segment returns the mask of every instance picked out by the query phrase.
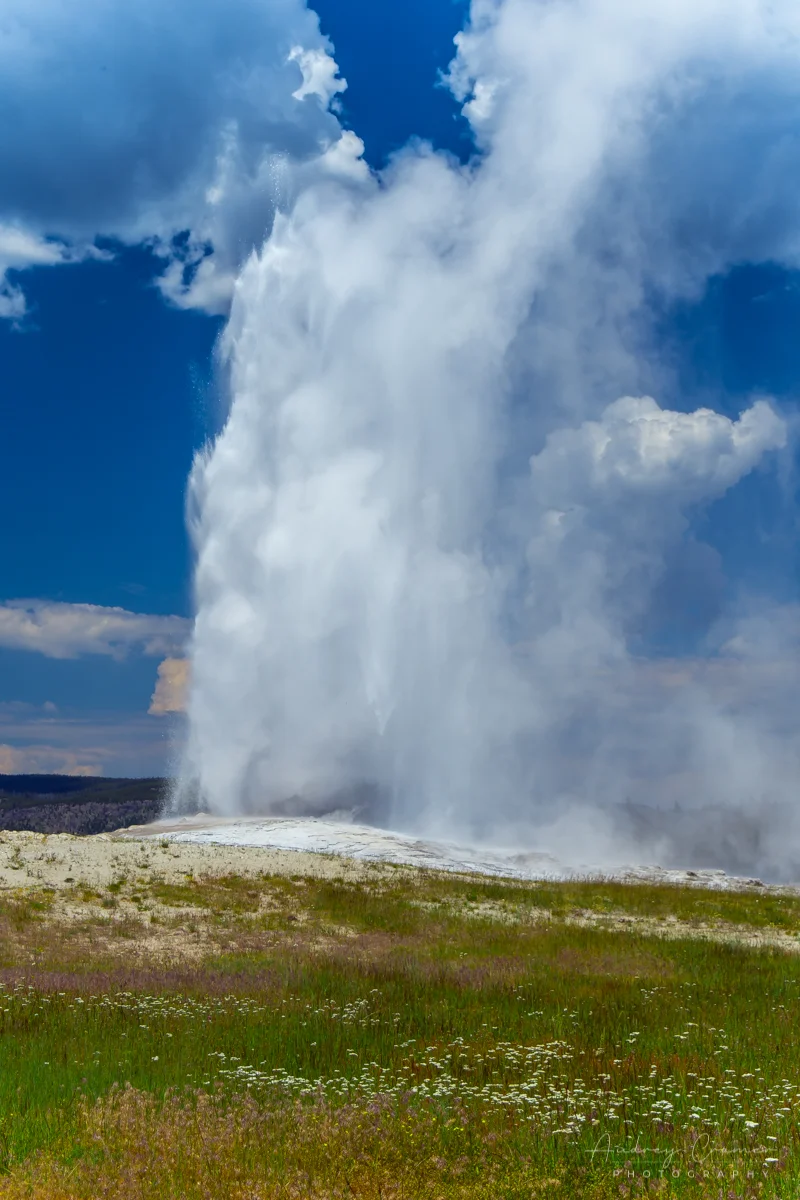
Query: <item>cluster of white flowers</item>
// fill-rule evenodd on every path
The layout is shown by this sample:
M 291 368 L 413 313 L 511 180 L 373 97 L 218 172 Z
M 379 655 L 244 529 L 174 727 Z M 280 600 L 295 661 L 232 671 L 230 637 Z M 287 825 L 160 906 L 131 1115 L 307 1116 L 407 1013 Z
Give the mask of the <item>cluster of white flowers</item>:
M 444 1046 L 409 1051 L 408 1041 L 394 1047 L 404 1052 L 400 1066 L 361 1061 L 358 1050 L 345 1051 L 353 1061 L 352 1069 L 315 1077 L 293 1074 L 282 1068 L 240 1063 L 218 1052 L 211 1052 L 218 1063 L 217 1077 L 238 1087 L 279 1090 L 293 1096 L 367 1103 L 379 1096 L 476 1105 L 520 1112 L 549 1132 L 575 1136 L 587 1128 L 623 1131 L 629 1126 L 641 1129 L 645 1122 L 673 1133 L 678 1126 L 708 1133 L 741 1130 L 774 1141 L 788 1133 L 787 1125 L 800 1120 L 800 1087 L 786 1080 L 768 1087 L 761 1073 L 728 1071 L 722 1076 L 660 1076 L 652 1066 L 646 1082 L 624 1083 L 619 1059 L 614 1073 L 595 1074 L 592 1084 L 575 1075 L 571 1065 L 583 1054 L 563 1041 L 527 1045 L 499 1042 L 479 1050 L 460 1037 Z

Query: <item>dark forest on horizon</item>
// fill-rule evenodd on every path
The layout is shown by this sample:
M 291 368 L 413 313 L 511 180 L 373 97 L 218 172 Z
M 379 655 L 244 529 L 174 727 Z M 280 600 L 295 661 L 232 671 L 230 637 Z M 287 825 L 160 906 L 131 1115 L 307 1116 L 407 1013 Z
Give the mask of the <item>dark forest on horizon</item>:
M 149 823 L 159 817 L 167 800 L 170 780 L 162 778 L 100 778 L 57 775 L 0 775 L 0 830 L 37 832 L 47 834 L 64 833 L 88 835 L 112 831 L 132 825 Z

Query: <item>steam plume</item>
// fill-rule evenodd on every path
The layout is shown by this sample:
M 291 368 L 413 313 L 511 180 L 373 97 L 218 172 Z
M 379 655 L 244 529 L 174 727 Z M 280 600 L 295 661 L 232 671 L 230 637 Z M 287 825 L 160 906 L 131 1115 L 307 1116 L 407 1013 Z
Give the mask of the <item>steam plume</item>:
M 742 260 L 796 263 L 799 231 L 794 191 L 799 147 L 786 133 L 800 113 L 797 67 L 800 15 L 790 0 L 475 0 L 447 80 L 474 131 L 477 153 L 465 167 L 421 144 L 407 148 L 379 177 L 367 169 L 353 134 L 334 144 L 328 175 L 317 173 L 240 276 L 225 342 L 232 391 L 229 418 L 215 445 L 196 462 L 191 482 L 192 525 L 198 559 L 187 775 L 197 778 L 207 803 L 221 813 L 320 807 L 350 793 L 372 797 L 372 817 L 408 830 L 510 839 L 544 829 L 551 845 L 579 846 L 581 831 L 595 854 L 621 853 L 613 806 L 703 802 L 743 813 L 789 800 L 798 754 L 775 712 L 796 687 L 782 645 L 742 652 L 743 629 L 764 618 L 766 601 L 733 600 L 708 616 L 701 648 L 674 663 L 648 654 L 648 635 L 676 578 L 701 593 L 719 564 L 693 532 L 697 514 L 755 469 L 769 469 L 790 435 L 771 400 L 757 397 L 735 421 L 705 407 L 688 413 L 654 335 L 654 314 L 675 300 L 698 297 L 709 277 Z M 778 840 L 748 847 L 750 859 L 789 869 Z M 677 852 L 662 831 L 645 831 L 653 849 Z M 784 608 L 768 626 L 796 629 L 796 613 Z M 770 695 L 756 716 L 747 697 Z

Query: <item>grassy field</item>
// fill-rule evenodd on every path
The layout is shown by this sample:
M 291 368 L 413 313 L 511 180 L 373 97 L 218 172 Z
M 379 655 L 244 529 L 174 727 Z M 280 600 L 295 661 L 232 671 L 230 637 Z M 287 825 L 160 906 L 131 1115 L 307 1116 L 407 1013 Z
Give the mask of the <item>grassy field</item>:
M 800 898 L 763 891 L 730 893 L 601 882 L 523 885 L 381 867 L 349 882 L 298 876 L 164 880 L 155 868 L 118 878 L 100 891 L 77 879 L 67 888 L 6 891 L 0 907 L 0 1198 L 327 1198 L 576 1197 L 794 1197 L 800 1195 L 800 939 Z

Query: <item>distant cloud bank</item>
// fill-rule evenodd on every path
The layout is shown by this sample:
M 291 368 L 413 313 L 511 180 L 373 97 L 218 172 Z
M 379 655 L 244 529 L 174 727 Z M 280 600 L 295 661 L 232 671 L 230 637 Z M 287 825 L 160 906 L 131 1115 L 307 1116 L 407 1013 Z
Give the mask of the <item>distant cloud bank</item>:
M 126 712 L 62 711 L 51 704 L 37 705 L 14 702 L 0 704 L 0 774 L 62 774 L 92 777 L 162 776 L 170 773 L 180 731 L 144 713 L 137 715 Z
M 0 744 L 0 775 L 17 774 L 55 774 L 82 777 L 102 777 L 104 772 L 101 766 L 95 763 L 79 762 L 80 755 L 54 746 L 41 745 L 18 747 Z

